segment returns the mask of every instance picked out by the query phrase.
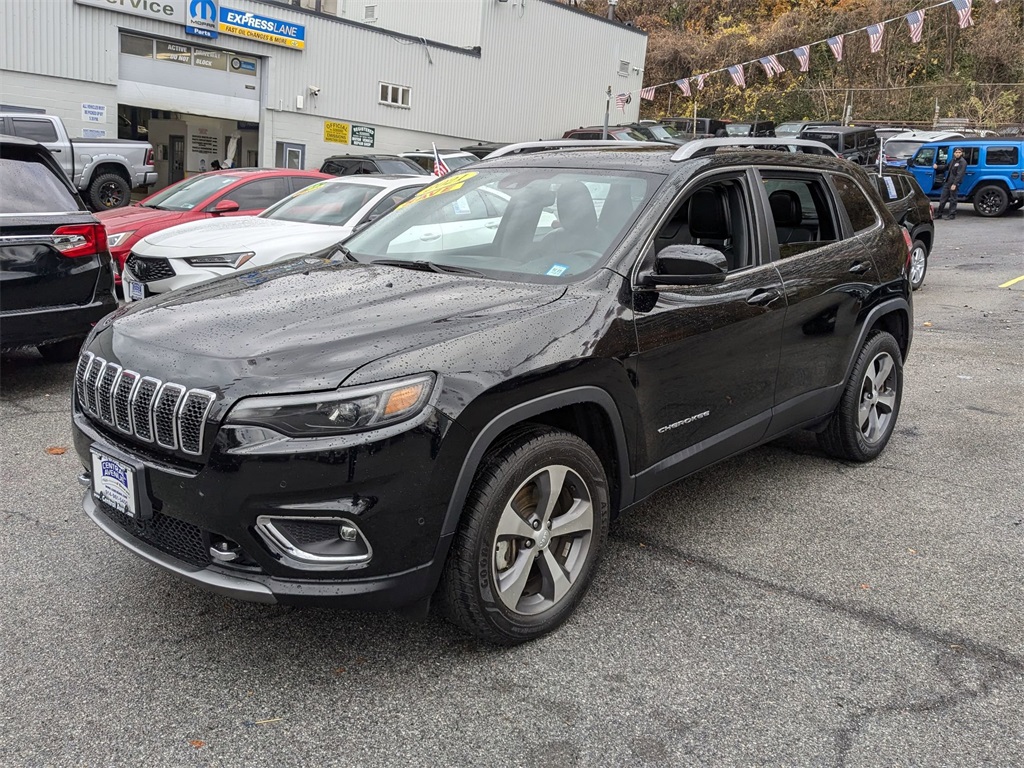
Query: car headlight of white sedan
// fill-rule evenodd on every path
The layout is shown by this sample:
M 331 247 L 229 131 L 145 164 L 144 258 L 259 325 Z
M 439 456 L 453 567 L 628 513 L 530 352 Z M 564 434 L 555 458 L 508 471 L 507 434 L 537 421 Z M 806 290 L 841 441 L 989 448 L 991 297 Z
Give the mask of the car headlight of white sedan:
M 254 257 L 256 253 L 251 251 L 233 253 L 185 257 L 185 262 L 191 266 L 200 267 L 225 267 L 238 268 Z

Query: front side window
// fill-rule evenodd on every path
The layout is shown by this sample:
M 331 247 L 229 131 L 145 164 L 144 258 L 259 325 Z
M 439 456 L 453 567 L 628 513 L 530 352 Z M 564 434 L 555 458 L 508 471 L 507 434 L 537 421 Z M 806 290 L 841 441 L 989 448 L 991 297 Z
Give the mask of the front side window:
M 875 210 L 861 188 L 849 177 L 834 175 L 833 181 L 855 232 L 859 232 L 874 227 L 878 220 Z
M 284 177 L 276 177 L 272 178 L 262 179 L 247 183 L 231 191 L 224 197 L 238 203 L 240 210 L 247 210 L 260 211 L 265 209 L 287 196 L 291 192 L 288 179 Z
M 363 263 L 394 262 L 416 268 L 428 267 L 506 280 L 532 282 L 567 282 L 602 266 L 620 238 L 659 185 L 661 176 L 623 171 L 611 172 L 533 168 L 503 168 L 452 173 L 424 189 L 393 212 L 345 242 L 354 259 Z

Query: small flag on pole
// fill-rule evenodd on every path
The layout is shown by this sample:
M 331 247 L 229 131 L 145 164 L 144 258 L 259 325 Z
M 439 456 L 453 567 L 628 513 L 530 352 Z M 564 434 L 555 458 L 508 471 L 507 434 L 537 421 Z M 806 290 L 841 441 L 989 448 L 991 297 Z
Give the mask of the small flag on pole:
M 827 43 L 837 61 L 842 61 L 843 55 L 843 35 L 839 35 L 837 36 L 828 38 Z
M 626 105 L 630 104 L 632 100 L 630 93 L 620 93 L 616 95 L 615 100 L 616 107 L 620 109 L 624 113 Z
M 870 25 L 866 29 L 870 42 L 870 52 L 875 53 L 880 51 L 882 43 L 884 28 L 884 23 Z
M 798 60 L 801 72 L 808 72 L 809 70 L 810 59 L 809 46 L 801 46 L 792 51 Z
M 436 144 L 432 142 L 432 146 L 434 155 L 434 164 L 433 175 L 438 177 L 443 176 L 449 173 L 449 169 L 442 159 L 440 157 L 436 148 Z
M 644 100 L 652 101 L 655 99 L 655 95 L 656 87 L 649 87 L 641 89 L 640 94 L 640 98 Z
M 785 71 L 775 54 L 774 54 L 760 58 L 759 61 L 769 79 Z
M 910 28 L 910 41 L 916 43 L 921 43 L 921 34 L 925 29 L 925 11 L 921 10 L 911 10 L 906 16 L 906 26 Z
M 957 12 L 960 28 L 965 28 L 974 24 L 971 18 L 972 0 L 952 0 L 952 3 Z
M 676 81 L 676 85 L 677 85 L 686 97 L 692 97 L 689 79 L 681 79 Z
M 706 73 L 697 75 L 697 86 L 699 92 L 704 89 L 706 77 Z
M 743 67 L 742 65 L 734 65 L 729 67 L 728 66 L 728 71 L 734 83 L 741 88 L 745 88 L 745 77 Z

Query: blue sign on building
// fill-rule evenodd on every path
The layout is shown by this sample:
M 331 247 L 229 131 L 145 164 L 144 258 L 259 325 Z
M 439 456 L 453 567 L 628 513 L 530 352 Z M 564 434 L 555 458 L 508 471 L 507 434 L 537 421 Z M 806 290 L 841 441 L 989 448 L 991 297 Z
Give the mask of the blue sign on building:
M 262 16 L 248 12 L 221 7 L 219 17 L 219 31 L 226 34 L 234 35 L 304 51 L 305 43 L 305 26 L 273 18 Z
M 218 0 L 189 0 L 187 8 L 185 30 L 187 34 L 210 39 L 218 38 L 218 21 L 219 13 Z

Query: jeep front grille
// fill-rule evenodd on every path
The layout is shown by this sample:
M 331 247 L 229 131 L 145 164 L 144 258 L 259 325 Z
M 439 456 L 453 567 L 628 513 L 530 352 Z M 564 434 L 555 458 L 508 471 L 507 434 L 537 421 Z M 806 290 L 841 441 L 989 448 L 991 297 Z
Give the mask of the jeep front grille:
M 216 398 L 212 392 L 199 389 L 189 389 L 177 383 L 161 381 L 121 367 L 86 351 L 80 358 L 75 376 L 76 395 L 83 411 L 120 432 L 168 449 L 195 455 L 202 454 L 206 420 Z

